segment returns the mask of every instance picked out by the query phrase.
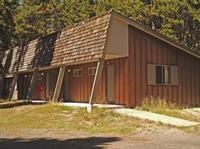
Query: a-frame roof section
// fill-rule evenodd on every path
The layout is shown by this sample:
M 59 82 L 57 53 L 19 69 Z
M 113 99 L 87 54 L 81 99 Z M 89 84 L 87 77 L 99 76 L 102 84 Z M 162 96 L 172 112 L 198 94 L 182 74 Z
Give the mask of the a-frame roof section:
M 179 49 L 196 57 L 199 59 L 200 59 L 200 55 L 199 55 L 195 53 L 189 48 L 165 36 L 141 24 L 140 24 L 133 20 L 117 12 L 113 11 L 112 14 L 113 12 L 113 17 L 116 17 L 127 23 L 132 26 L 146 33 L 167 43 Z
M 103 15 L 92 18 L 74 25 L 70 27 L 67 27 L 62 30 L 40 38 L 34 40 L 30 42 L 22 48 L 17 47 L 7 53 L 4 63 L 5 68 L 6 72 L 17 72 L 32 71 L 35 67 L 42 68 L 51 68 L 63 65 L 69 65 L 83 63 L 87 62 L 96 61 L 100 58 L 103 58 L 104 54 L 104 48 L 107 36 L 107 33 L 112 13 L 111 11 Z

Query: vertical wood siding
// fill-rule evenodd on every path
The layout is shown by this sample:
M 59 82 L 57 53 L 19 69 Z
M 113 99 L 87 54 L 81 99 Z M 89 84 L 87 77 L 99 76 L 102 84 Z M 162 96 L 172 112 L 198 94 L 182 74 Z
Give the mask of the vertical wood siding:
M 59 71 L 58 69 L 53 69 L 45 72 L 48 73 L 49 77 L 48 81 L 49 79 L 49 88 L 47 88 L 48 90 L 48 95 L 46 95 L 47 100 L 52 100 L 56 84 Z M 63 92 L 61 89 L 61 94 L 62 96 Z
M 147 34 L 133 28 L 134 27 L 129 26 L 129 57 L 110 60 L 105 62 L 104 68 L 99 87 L 96 101 L 93 102 L 98 103 L 108 103 L 107 94 L 107 75 L 107 69 L 106 69 L 108 65 L 114 65 L 114 75 L 115 91 L 114 104 L 122 104 L 131 107 L 135 106 L 139 104 L 140 100 L 144 97 L 154 96 L 168 99 L 170 101 L 180 104 L 185 104 L 193 106 L 200 105 L 200 60 L 166 43 Z M 59 98 L 64 98 L 65 101 L 84 102 L 88 102 L 90 95 L 93 82 L 94 78 L 94 75 L 88 75 L 88 68 L 92 67 L 96 67 L 97 63 L 86 63 L 88 64 L 83 64 L 71 66 L 67 67 L 67 72 L 69 75 L 69 81 L 66 81 L 68 97 L 66 100 L 64 97 L 65 87 L 63 87 Z M 178 85 L 147 85 L 147 64 L 178 65 Z M 49 88 L 48 90 L 49 94 L 47 98 L 51 99 L 53 95 L 58 74 L 58 69 L 50 70 L 45 72 L 49 74 Z M 23 75 L 19 80 L 20 84 L 18 89 L 23 90 L 28 87 L 27 80 L 25 80 Z M 73 69 L 82 69 L 82 73 L 81 77 L 73 77 Z M 20 97 L 23 94 L 21 90 Z
M 130 97 L 129 106 L 136 106 L 143 97 L 150 96 L 165 98 L 170 101 L 176 103 L 181 104 L 185 104 L 193 106 L 196 105 L 200 105 L 200 60 L 191 55 L 184 52 L 157 39 L 130 26 L 129 27 L 129 59 L 130 85 L 129 83 Z M 147 85 L 147 64 L 153 64 L 174 65 L 178 65 L 178 85 Z
M 96 99 L 95 103 L 108 103 L 107 97 L 106 80 L 106 66 L 109 65 L 114 65 L 115 76 L 114 81 L 115 79 L 115 104 L 124 104 L 128 105 L 129 93 L 129 81 L 127 76 L 129 75 L 128 72 L 128 59 L 126 58 L 119 58 L 121 59 L 117 59 L 106 61 L 100 83 L 98 91 L 97 99 Z M 96 63 L 87 63 L 89 64 L 84 64 L 72 66 L 67 69 L 70 69 L 69 80 L 69 97 L 68 101 L 83 102 L 88 102 L 89 100 L 90 95 L 93 82 L 94 78 L 94 75 L 88 75 L 88 68 L 92 67 L 96 67 Z M 74 77 L 73 74 L 73 70 L 76 69 L 82 69 L 82 76 L 80 77 Z

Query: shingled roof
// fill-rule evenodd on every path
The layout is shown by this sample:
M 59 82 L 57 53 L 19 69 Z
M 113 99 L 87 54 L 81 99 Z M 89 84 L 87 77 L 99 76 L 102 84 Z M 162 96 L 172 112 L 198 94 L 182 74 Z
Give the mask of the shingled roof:
M 111 16 L 111 12 L 99 17 L 93 18 L 70 27 L 65 28 L 58 32 L 53 33 L 44 37 L 32 41 L 27 45 L 22 47 L 24 48 L 17 47 L 7 53 L 4 62 L 5 68 L 7 68 L 7 72 L 14 72 L 18 71 L 19 72 L 23 71 L 32 70 L 37 67 L 48 67 L 59 66 L 63 64 L 81 63 L 82 62 L 96 60 L 103 57 L 103 53 L 107 35 L 107 33 Z
M 50 68 L 55 67 L 66 64 L 67 65 L 75 64 L 93 61 L 103 58 L 106 41 L 108 34 L 107 34 L 110 22 L 111 22 L 111 16 L 120 19 L 128 24 L 161 40 L 175 47 L 196 57 L 200 59 L 200 55 L 195 53 L 190 49 L 152 30 L 147 27 L 140 24 L 116 12 L 111 11 L 99 17 L 92 18 L 86 21 L 82 22 L 70 27 L 67 27 L 58 32 L 53 33 L 44 37 L 36 39 L 32 41 L 28 44 L 22 48 L 18 47 L 14 48 L 13 50 L 7 51 L 6 55 L 3 62 L 3 65 L 6 71 L 10 73 L 18 71 L 16 72 L 30 71 L 37 67 L 44 68 Z

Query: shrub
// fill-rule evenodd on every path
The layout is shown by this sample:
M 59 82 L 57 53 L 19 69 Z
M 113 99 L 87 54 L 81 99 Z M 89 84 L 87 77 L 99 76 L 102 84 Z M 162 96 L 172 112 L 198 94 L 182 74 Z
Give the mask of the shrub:
M 140 100 L 140 106 L 137 108 L 144 110 L 150 111 L 151 109 L 155 109 L 160 110 L 158 109 L 162 110 L 164 109 L 168 110 L 179 109 L 182 107 L 179 107 L 175 104 L 171 102 L 165 98 L 155 97 L 151 96 L 149 97 L 145 97 Z

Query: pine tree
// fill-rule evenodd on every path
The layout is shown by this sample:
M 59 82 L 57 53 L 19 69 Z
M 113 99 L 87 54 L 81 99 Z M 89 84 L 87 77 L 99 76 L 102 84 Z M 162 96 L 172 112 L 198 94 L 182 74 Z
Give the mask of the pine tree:
M 166 36 L 167 36 L 172 39 L 192 49 L 197 53 L 200 53 L 200 2 L 197 1 L 199 0 L 181 0 L 183 1 L 175 0 L 143 0 L 143 1 L 147 7 L 149 7 L 148 13 L 149 15 L 147 16 L 149 21 L 148 26 Z
M 11 1 L 5 0 L 1 0 L 0 3 L 0 51 L 4 51 L 11 48 L 13 43 L 14 33 L 14 22 L 13 15 L 15 10 L 19 3 L 17 0 L 9 0 Z
M 189 47 L 195 51 L 200 53 L 200 4 L 199 0 L 132 0 L 75 0 L 23 0 L 20 7 L 18 7 L 17 12 L 14 18 L 17 39 L 23 39 L 29 41 L 33 39 L 50 33 L 60 29 L 64 27 L 81 21 L 94 16 L 102 14 L 112 9 L 144 25 L 148 26 L 152 29 L 158 32 Z

